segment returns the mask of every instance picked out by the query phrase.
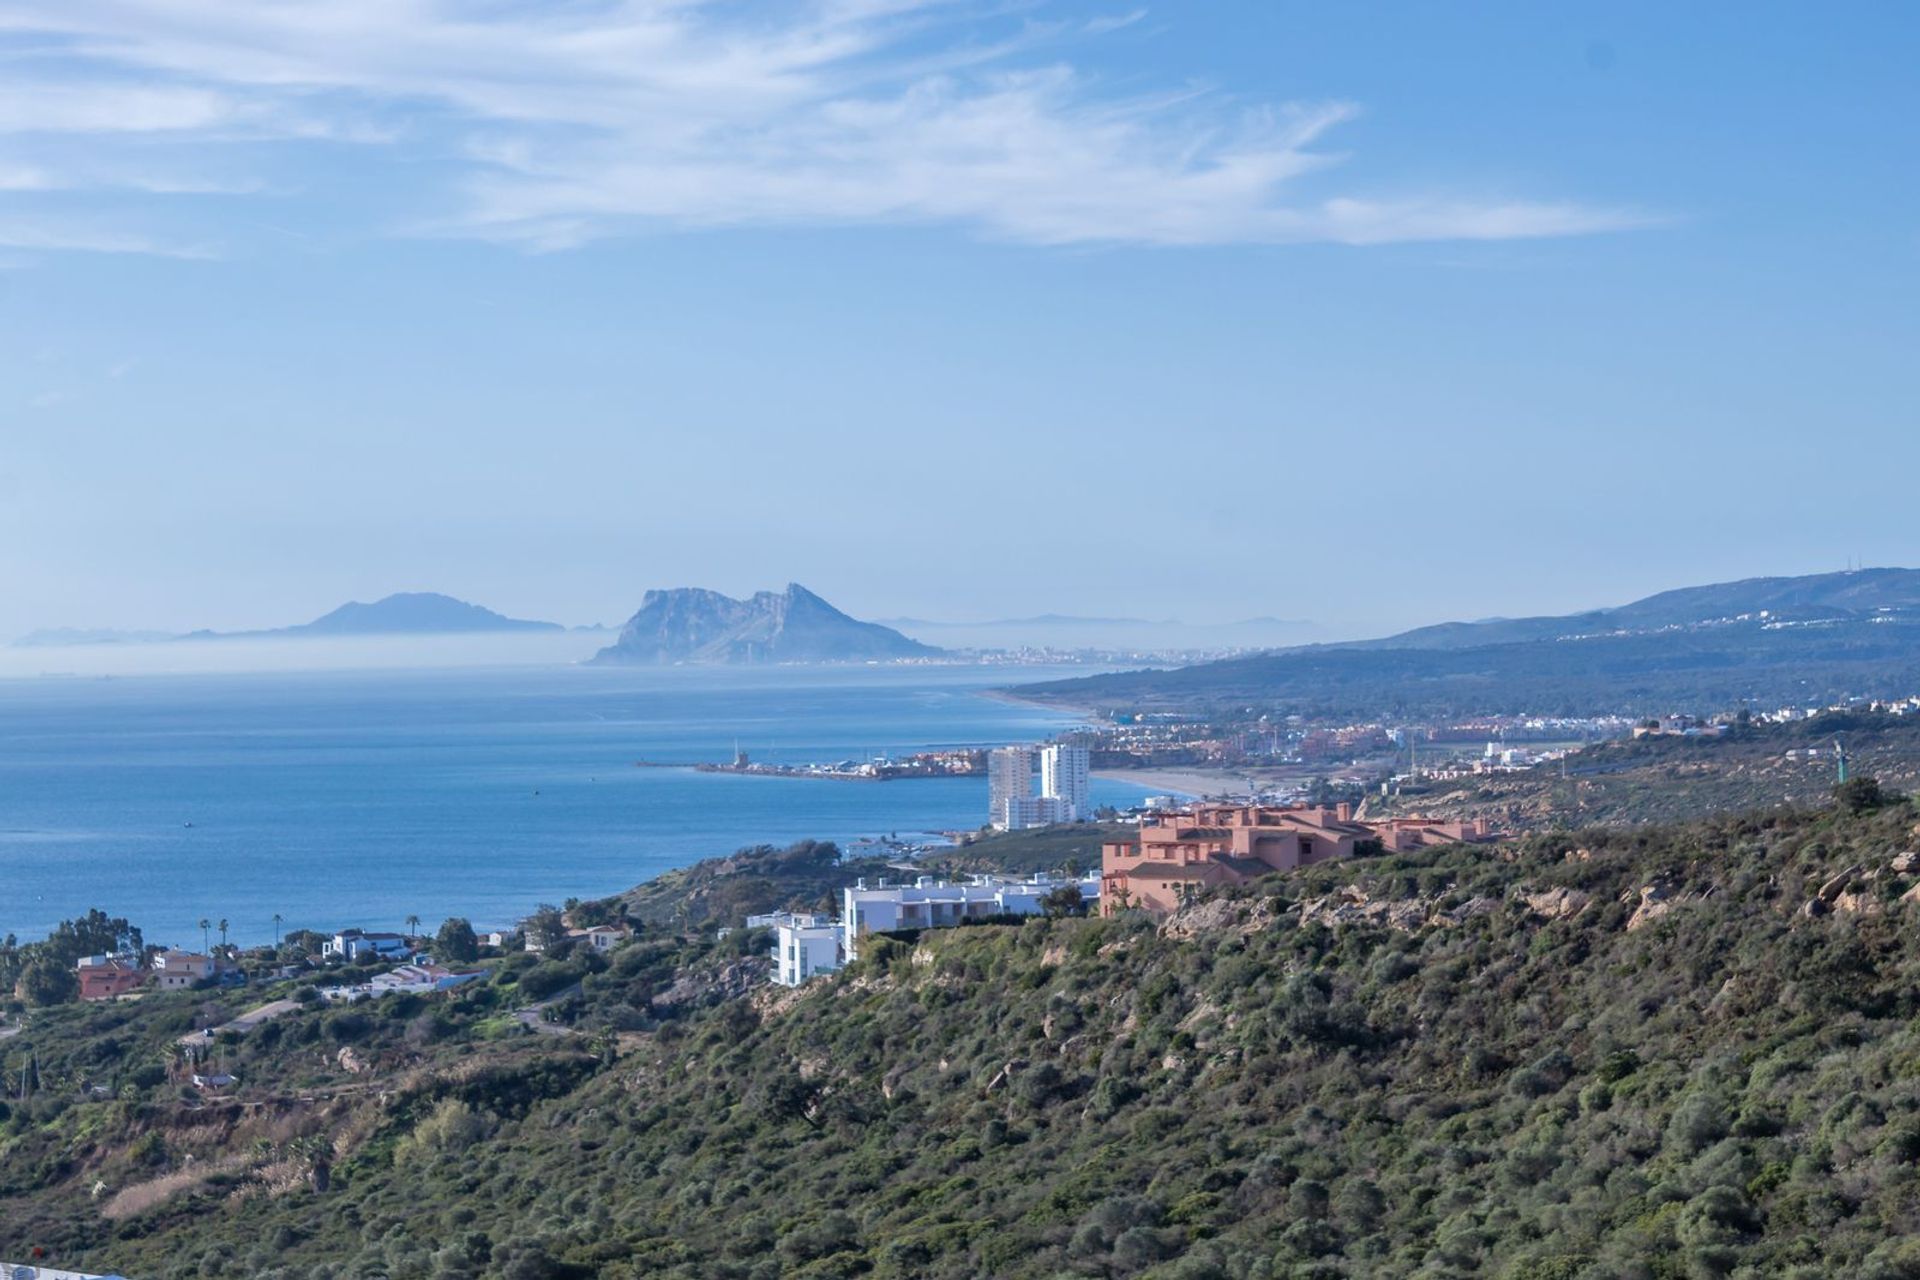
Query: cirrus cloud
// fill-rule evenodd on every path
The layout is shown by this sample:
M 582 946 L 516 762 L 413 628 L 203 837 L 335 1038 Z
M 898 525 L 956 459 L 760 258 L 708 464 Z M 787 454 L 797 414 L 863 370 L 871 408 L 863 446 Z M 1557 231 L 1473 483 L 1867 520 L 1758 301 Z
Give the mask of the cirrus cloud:
M 154 193 L 245 190 L 249 184 L 195 174 L 220 148 L 305 145 L 321 139 L 376 149 L 401 141 L 436 160 L 438 214 L 408 229 L 558 248 L 645 229 L 777 225 L 950 225 L 1019 243 L 1183 245 L 1507 239 L 1578 234 L 1646 225 L 1645 214 L 1570 201 L 1401 194 L 1388 198 L 1332 189 L 1345 158 L 1323 144 L 1358 108 L 1340 101 L 1249 107 L 1218 91 L 1185 86 L 1159 92 L 1117 88 L 1073 63 L 1076 51 L 1138 21 L 1136 10 L 1071 23 L 1036 20 L 1031 9 L 959 0 L 801 0 L 781 6 L 700 0 L 14 0 L 0 15 L 0 49 L 17 73 L 0 93 L 0 171 L 16 203 L 37 187 L 93 186 Z M 141 179 L 115 181 L 115 163 L 136 144 Z M 59 153 L 34 145 L 58 133 Z

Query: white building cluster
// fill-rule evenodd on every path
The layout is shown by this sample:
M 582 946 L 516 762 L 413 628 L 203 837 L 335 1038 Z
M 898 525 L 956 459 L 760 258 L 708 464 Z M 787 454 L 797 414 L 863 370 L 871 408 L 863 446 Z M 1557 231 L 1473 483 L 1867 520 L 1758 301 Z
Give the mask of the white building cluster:
M 1057 744 L 1044 747 L 1012 746 L 991 750 L 988 759 L 990 824 L 998 830 L 1017 830 L 1075 821 L 1091 816 L 1089 748 Z M 1040 791 L 1034 794 L 1035 759 L 1039 763 Z
M 775 929 L 775 983 L 798 987 L 815 974 L 834 971 L 858 958 L 862 941 L 868 934 L 955 926 L 970 920 L 1042 914 L 1051 895 L 1063 889 L 1076 889 L 1089 908 L 1097 906 L 1101 878 L 1097 873 L 1080 877 L 1057 877 L 1043 874 L 1024 879 L 977 876 L 959 884 L 922 875 L 910 884 L 889 885 L 884 879 L 870 885 L 864 879 L 843 891 L 842 915 L 838 921 L 814 914 L 783 913 L 748 918 L 749 926 Z
M 324 1000 L 337 1003 L 351 1003 L 393 994 L 427 994 L 452 988 L 486 976 L 480 971 L 458 972 L 428 962 L 403 964 L 388 972 L 376 975 L 366 982 L 323 988 L 320 993 Z

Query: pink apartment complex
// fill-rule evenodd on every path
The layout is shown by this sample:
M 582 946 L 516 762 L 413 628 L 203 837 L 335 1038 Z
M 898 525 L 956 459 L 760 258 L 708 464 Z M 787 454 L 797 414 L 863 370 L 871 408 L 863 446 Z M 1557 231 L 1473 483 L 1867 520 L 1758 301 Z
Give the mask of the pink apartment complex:
M 1485 840 L 1490 836 L 1485 822 L 1441 822 L 1409 817 L 1375 822 L 1355 820 L 1348 804 L 1335 807 L 1212 806 L 1181 813 L 1157 815 L 1142 824 L 1138 840 L 1103 845 L 1102 911 L 1131 907 L 1162 914 L 1175 910 L 1190 894 L 1216 886 L 1243 884 L 1257 877 L 1350 856 L 1359 851 L 1403 852 L 1428 846 Z

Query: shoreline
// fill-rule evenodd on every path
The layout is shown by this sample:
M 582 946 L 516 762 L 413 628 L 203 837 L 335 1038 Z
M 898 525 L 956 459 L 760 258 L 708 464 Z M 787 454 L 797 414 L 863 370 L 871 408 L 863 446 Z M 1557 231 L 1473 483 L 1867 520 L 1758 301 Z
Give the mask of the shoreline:
M 1094 769 L 1090 772 L 1093 777 L 1143 787 L 1151 793 L 1163 793 L 1191 799 L 1230 793 L 1243 795 L 1247 789 L 1246 775 L 1224 770 L 1211 770 L 1190 767 Z

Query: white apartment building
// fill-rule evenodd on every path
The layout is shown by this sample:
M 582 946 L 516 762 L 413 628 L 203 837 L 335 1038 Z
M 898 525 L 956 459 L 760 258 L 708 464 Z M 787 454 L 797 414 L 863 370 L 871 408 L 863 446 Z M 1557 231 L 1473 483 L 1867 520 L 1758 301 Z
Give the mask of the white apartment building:
M 1011 797 L 1006 804 L 1003 830 L 1021 830 L 1074 821 L 1075 815 L 1068 803 L 1058 797 L 1046 796 Z
M 860 938 L 866 933 L 954 926 L 970 919 L 984 919 L 1002 915 L 1034 915 L 1043 912 L 1042 900 L 1057 889 L 1074 884 L 1090 907 L 1097 904 L 1101 879 L 1097 872 L 1078 879 L 1040 875 L 1022 880 L 977 876 L 964 883 L 951 883 L 923 875 L 909 885 L 889 885 L 883 880 L 871 886 L 863 879 L 843 891 L 841 950 L 848 964 L 857 958 Z
M 799 986 L 815 974 L 834 971 L 842 967 L 841 931 L 837 922 L 818 915 L 781 913 L 770 921 L 775 931 L 775 971 L 772 981 L 790 987 Z
M 1084 746 L 1057 744 L 1044 747 L 1040 753 L 1041 797 L 1058 800 L 1068 815 L 1055 821 L 1077 821 L 1090 817 L 1092 813 L 1090 793 L 1090 750 Z
M 1090 751 L 1082 746 L 1052 745 L 1041 748 L 1016 746 L 994 749 L 988 756 L 989 796 L 989 822 L 998 830 L 1016 830 L 1082 820 L 1092 814 L 1090 791 Z M 1036 757 L 1040 766 L 1040 794 L 1034 795 L 1033 776 Z
M 1031 798 L 1033 791 L 1034 749 L 1023 746 L 1010 746 L 994 749 L 988 753 L 989 807 L 989 821 L 996 829 L 1009 830 L 1032 824 L 1018 822 L 1018 815 L 1009 811 L 1016 801 Z

